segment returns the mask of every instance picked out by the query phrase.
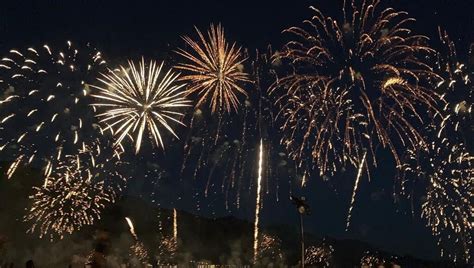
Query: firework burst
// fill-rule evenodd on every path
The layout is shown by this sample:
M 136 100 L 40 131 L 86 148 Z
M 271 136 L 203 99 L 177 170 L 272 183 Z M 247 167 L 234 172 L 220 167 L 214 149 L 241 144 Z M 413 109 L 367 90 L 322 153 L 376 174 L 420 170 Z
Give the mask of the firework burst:
M 399 192 L 414 200 L 417 187 L 425 191 L 420 194 L 424 197 L 420 201 L 421 209 L 420 214 L 438 240 L 442 255 L 446 255 L 456 261 L 462 261 L 469 262 L 472 248 L 472 224 L 474 217 L 472 209 L 472 197 L 474 193 L 474 158 L 467 145 L 471 118 L 472 96 L 473 92 L 469 72 L 469 67 L 458 62 L 454 45 L 445 32 L 440 30 L 440 35 L 444 50 L 438 54 L 438 72 L 443 79 L 437 84 L 437 90 L 442 96 L 443 100 L 440 112 L 426 128 L 427 137 L 431 142 L 426 150 L 408 150 L 407 158 L 399 188 Z
M 332 261 L 334 250 L 332 246 L 324 244 L 320 246 L 312 246 L 306 249 L 305 252 L 305 264 L 308 265 L 319 267 L 330 267 L 332 263 Z
M 119 155 L 115 154 L 109 158 L 105 159 L 100 146 L 96 144 L 94 146 L 86 147 L 76 155 L 67 155 L 52 174 L 46 178 L 43 186 L 34 188 L 35 193 L 30 198 L 32 205 L 23 221 L 32 222 L 32 226 L 28 231 L 32 233 L 38 231 L 41 237 L 49 235 L 52 240 L 57 237 L 61 239 L 67 234 L 71 234 L 87 225 L 91 225 L 100 218 L 102 210 L 108 205 L 114 203 L 117 196 L 121 191 L 121 185 L 125 180 L 117 170 L 117 165 L 120 164 Z
M 354 0 L 343 4 L 343 19 L 335 19 L 326 16 L 319 10 L 312 7 L 314 14 L 311 20 L 305 20 L 306 27 L 292 27 L 284 31 L 293 35 L 297 38 L 289 42 L 277 58 L 291 63 L 294 72 L 279 79 L 271 91 L 273 95 L 282 92 L 275 102 L 281 107 L 279 116 L 282 120 L 283 137 L 282 142 L 287 148 L 292 158 L 305 168 L 312 169 L 316 166 L 320 174 L 332 173 L 347 162 L 356 167 L 366 150 L 367 152 L 366 167 L 377 164 L 374 151 L 377 144 L 390 149 L 398 167 L 401 163 L 398 148 L 427 146 L 414 123 L 422 123 L 421 106 L 424 114 L 433 110 L 438 96 L 422 85 L 428 85 L 436 76 L 425 60 L 427 54 L 435 52 L 425 44 L 428 37 L 411 34 L 408 23 L 414 20 L 409 18 L 405 12 L 398 12 L 390 8 L 382 9 L 379 1 L 369 0 L 360 5 Z
M 2 92 L 0 104 L 0 150 L 8 157 L 13 156 L 13 162 L 7 172 L 8 178 L 12 177 L 16 169 L 23 165 L 33 164 L 44 168 L 45 176 L 49 176 L 54 167 L 66 154 L 75 154 L 82 148 L 84 143 L 89 143 L 100 134 L 100 129 L 93 115 L 93 110 L 90 106 L 89 90 L 87 84 L 106 66 L 100 52 L 86 45 L 80 52 L 69 40 L 65 47 L 61 47 L 56 50 L 47 45 L 37 48 L 31 47 L 23 51 L 12 50 L 0 60 L 0 88 Z
M 189 62 L 178 64 L 176 68 L 189 72 L 180 79 L 191 82 L 186 94 L 197 94 L 199 98 L 196 106 L 198 107 L 209 101 L 212 113 L 225 111 L 229 113 L 233 110 L 237 111 L 240 103 L 238 95 L 242 95 L 247 96 L 246 91 L 238 84 L 249 81 L 247 74 L 242 71 L 242 63 L 246 60 L 242 56 L 240 47 L 236 47 L 235 43 L 231 45 L 227 42 L 224 36 L 224 29 L 219 25 L 215 26 L 211 25 L 206 39 L 199 29 L 195 28 L 199 36 L 199 41 L 195 41 L 189 37 L 183 37 L 184 41 L 189 45 L 192 51 L 187 51 L 183 49 L 179 49 L 177 53 L 185 58 Z
M 172 122 L 184 125 L 179 119 L 184 115 L 178 110 L 190 106 L 189 101 L 184 98 L 183 84 L 176 84 L 179 74 L 175 73 L 170 70 L 166 71 L 163 67 L 164 63 L 158 64 L 152 60 L 147 66 L 143 57 L 138 66 L 129 60 L 128 68 L 121 65 L 118 71 L 110 71 L 102 76 L 99 80 L 103 86 L 92 86 L 99 91 L 92 95 L 97 99 L 93 106 L 104 111 L 98 114 L 101 123 L 106 125 L 105 129 L 110 131 L 117 136 L 116 144 L 121 144 L 124 138 L 129 137 L 135 142 L 135 153 L 139 153 L 146 130 L 156 146 L 164 148 L 164 144 L 161 127 L 165 129 L 177 138 L 176 133 L 168 123 Z
M 257 257 L 256 262 L 257 260 L 257 265 L 264 265 L 268 263 L 282 263 L 284 260 L 284 255 L 281 248 L 281 241 L 278 237 L 267 234 L 262 234 Z
M 367 251 L 361 259 L 360 263 L 361 267 L 378 267 L 382 266 L 383 267 L 386 265 L 387 261 L 381 256 L 377 252 L 373 253 Z

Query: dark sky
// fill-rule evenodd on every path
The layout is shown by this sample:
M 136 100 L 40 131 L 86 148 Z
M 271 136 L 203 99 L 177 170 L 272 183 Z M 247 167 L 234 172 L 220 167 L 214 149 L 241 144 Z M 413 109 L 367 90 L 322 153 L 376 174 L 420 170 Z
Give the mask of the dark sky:
M 312 14 L 307 6 L 313 5 L 334 15 L 343 0 L 318 0 L 270 1 L 266 0 L 216 1 L 77 1 L 51 0 L 35 1 L 18 1 L 2 2 L 0 9 L 0 52 L 4 53 L 11 48 L 58 42 L 66 40 L 90 42 L 103 51 L 105 55 L 122 59 L 144 55 L 150 57 L 162 54 L 160 50 L 170 51 L 183 43 L 179 37 L 184 34 L 193 34 L 193 25 L 204 29 L 211 23 L 222 22 L 229 38 L 252 50 L 265 48 L 270 43 L 277 49 L 286 39 L 281 34 L 281 30 L 289 26 L 298 25 Z M 412 217 L 391 200 L 391 182 L 395 171 L 388 166 L 375 171 L 370 185 L 366 179 L 362 181 L 353 217 L 353 225 L 350 231 L 344 232 L 348 200 L 353 181 L 353 174 L 346 175 L 349 186 L 338 195 L 321 183 L 311 182 L 302 193 L 309 197 L 314 212 L 307 220 L 308 230 L 321 235 L 327 235 L 339 238 L 354 238 L 369 242 L 382 248 L 401 254 L 410 254 L 427 258 L 434 258 L 438 255 L 435 241 L 419 219 Z M 401 0 L 397 1 L 386 1 L 390 6 L 407 11 L 418 20 L 414 29 L 435 39 L 438 25 L 446 28 L 462 54 L 465 54 L 474 38 L 474 0 Z M 278 203 L 265 203 L 262 214 L 263 224 L 295 224 L 297 218 L 289 203 L 284 198 Z M 243 209 L 233 214 L 239 217 L 252 218 L 253 209 Z M 183 208 L 191 207 L 184 203 Z M 382 158 L 382 168 L 384 161 L 390 161 Z

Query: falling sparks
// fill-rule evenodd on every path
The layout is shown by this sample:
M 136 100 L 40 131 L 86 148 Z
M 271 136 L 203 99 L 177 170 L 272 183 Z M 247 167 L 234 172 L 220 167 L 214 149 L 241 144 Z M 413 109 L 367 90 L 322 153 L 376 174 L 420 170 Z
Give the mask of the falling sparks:
M 429 88 L 430 83 L 436 76 L 429 64 L 425 55 L 434 53 L 434 50 L 425 45 L 428 38 L 420 35 L 413 35 L 407 24 L 414 20 L 406 16 L 406 12 L 398 12 L 391 8 L 381 9 L 381 1 L 371 0 L 365 1 L 360 5 L 355 0 L 344 2 L 343 19 L 327 17 L 318 9 L 311 7 L 314 12 L 312 19 L 304 21 L 306 27 L 292 27 L 284 31 L 296 37 L 285 45 L 284 50 L 275 56 L 275 60 L 289 63 L 295 71 L 278 79 L 270 91 L 276 98 L 276 105 L 280 107 L 279 117 L 283 135 L 282 143 L 287 149 L 291 158 L 295 160 L 299 165 L 308 169 L 317 169 L 321 175 L 332 174 L 348 163 L 356 167 L 363 150 L 367 150 L 367 166 L 376 166 L 375 148 L 379 144 L 391 151 L 397 165 L 401 165 L 400 155 L 404 151 L 400 148 L 427 146 L 417 125 L 423 123 L 424 117 L 435 112 L 435 103 L 440 97 Z
M 219 25 L 215 26 L 211 25 L 208 35 L 208 39 L 196 28 L 200 41 L 196 41 L 188 37 L 183 37 L 184 41 L 191 47 L 192 51 L 190 52 L 180 48 L 177 53 L 189 61 L 188 63 L 179 63 L 176 68 L 189 72 L 180 79 L 182 80 L 189 81 L 190 85 L 187 90 L 187 94 L 196 94 L 200 97 L 195 107 L 199 107 L 209 101 L 212 112 L 231 112 L 231 110 L 237 110 L 240 103 L 238 98 L 238 94 L 246 96 L 246 92 L 238 83 L 249 81 L 247 74 L 241 71 L 242 64 L 245 60 L 241 54 L 241 49 L 234 44 L 229 45 L 224 36 L 224 29 Z
M 259 151 L 258 172 L 257 184 L 256 203 L 255 215 L 254 228 L 254 264 L 257 260 L 258 254 L 259 239 L 258 241 L 259 231 L 259 216 L 261 205 L 260 206 L 261 198 L 261 186 L 262 180 L 263 158 L 263 139 L 261 139 L 260 142 Z
M 446 256 L 457 262 L 469 263 L 471 258 L 473 218 L 472 203 L 474 176 L 474 158 L 469 149 L 469 139 L 472 135 L 471 124 L 471 113 L 457 113 L 457 107 L 460 102 L 465 102 L 467 107 L 473 107 L 473 88 L 469 78 L 465 74 L 470 72 L 457 59 L 454 44 L 444 32 L 440 30 L 440 35 L 445 51 L 438 53 L 438 71 L 442 79 L 436 89 L 443 97 L 442 106 L 438 115 L 434 118 L 432 123 L 425 126 L 426 134 L 431 142 L 426 150 L 407 150 L 407 158 L 399 188 L 400 193 L 421 206 L 421 217 L 425 220 L 433 235 L 437 238 L 442 256 Z M 421 187 L 415 188 L 411 185 L 418 185 Z M 418 188 L 422 188 L 422 192 L 417 192 Z M 422 199 L 417 200 L 420 194 Z M 451 81 L 458 81 L 456 84 Z
M 360 265 L 363 267 L 383 267 L 386 265 L 386 261 L 383 257 L 379 256 L 381 254 L 375 253 L 366 252 L 362 258 L 361 257 Z
M 273 263 L 277 262 L 278 263 L 283 263 L 284 259 L 284 255 L 281 246 L 281 240 L 276 236 L 265 233 L 261 235 L 261 242 L 259 243 L 259 247 L 257 259 L 257 266 L 263 266 L 267 263 L 263 263 L 266 261 Z
M 46 45 L 38 48 L 30 48 L 23 50 L 11 50 L 4 58 L 0 59 L 0 88 L 3 94 L 0 103 L 0 148 L 3 155 L 13 158 L 12 163 L 7 173 L 8 178 L 12 177 L 18 168 L 28 165 L 40 166 L 44 171 L 45 177 L 49 176 L 66 155 L 77 154 L 82 148 L 83 143 L 89 143 L 101 135 L 91 107 L 91 100 L 86 83 L 93 80 L 99 72 L 105 68 L 105 63 L 100 52 L 88 45 L 83 47 L 80 51 L 71 42 L 67 42 L 65 46 L 58 46 L 56 50 Z
M 155 61 L 151 61 L 147 66 L 143 57 L 137 67 L 133 62 L 129 61 L 128 68 L 121 65 L 118 71 L 110 71 L 98 79 L 103 85 L 99 86 L 92 86 L 99 91 L 92 96 L 97 100 L 92 106 L 105 110 L 97 115 L 102 124 L 106 125 L 105 130 L 110 130 L 116 137 L 116 144 L 121 144 L 124 138 L 129 137 L 135 142 L 135 153 L 139 152 L 147 131 L 152 136 L 155 145 L 162 148 L 165 146 L 162 135 L 162 128 L 171 133 L 174 137 L 179 138 L 168 122 L 172 122 L 183 125 L 180 119 L 185 115 L 178 110 L 190 106 L 189 101 L 184 98 L 183 84 L 175 84 L 180 75 L 169 70 L 165 71 L 163 67 L 164 62 L 158 65 Z
M 331 245 L 327 245 L 323 243 L 321 246 L 312 246 L 308 247 L 305 251 L 305 257 L 304 259 L 305 265 L 309 265 L 312 267 L 331 267 L 334 250 L 332 246 Z

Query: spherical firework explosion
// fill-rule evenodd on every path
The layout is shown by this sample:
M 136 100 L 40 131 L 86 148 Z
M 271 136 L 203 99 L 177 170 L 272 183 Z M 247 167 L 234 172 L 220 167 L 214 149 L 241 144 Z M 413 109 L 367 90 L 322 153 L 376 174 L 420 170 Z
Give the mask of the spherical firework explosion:
M 108 205 L 115 202 L 116 197 L 121 191 L 121 184 L 125 179 L 117 172 L 117 166 L 120 162 L 118 153 L 104 159 L 105 153 L 100 152 L 101 148 L 97 143 L 92 146 L 85 146 L 82 151 L 75 155 L 67 155 L 58 165 L 54 173 L 45 179 L 44 186 L 34 187 L 35 193 L 30 197 L 32 204 L 24 220 L 33 224 L 29 232 L 39 231 L 40 237 L 49 235 L 52 240 L 57 237 L 61 239 L 67 234 L 71 234 L 87 225 L 91 225 L 100 218 L 102 210 Z
M 164 148 L 164 143 L 161 131 L 165 129 L 177 137 L 169 122 L 183 124 L 179 119 L 184 115 L 178 110 L 189 105 L 189 101 L 184 98 L 184 91 L 181 90 L 184 85 L 174 83 L 180 75 L 169 70 L 163 70 L 164 61 L 159 65 L 153 60 L 147 66 L 143 57 L 138 67 L 130 60 L 127 68 L 121 65 L 118 71 L 109 71 L 98 80 L 104 85 L 100 86 L 92 86 L 99 91 L 92 95 L 97 99 L 93 106 L 105 110 L 97 115 L 102 123 L 107 125 L 106 130 L 111 130 L 117 137 L 116 144 L 120 144 L 126 136 L 135 141 L 135 152 L 139 153 L 146 129 L 157 146 Z
M 182 63 L 176 66 L 176 68 L 190 72 L 181 79 L 190 82 L 190 86 L 187 90 L 187 94 L 192 94 L 197 93 L 199 100 L 196 106 L 199 107 L 206 102 L 209 102 L 212 112 L 231 112 L 231 110 L 238 110 L 239 103 L 238 94 L 247 95 L 246 91 L 238 83 L 249 81 L 248 75 L 241 70 L 241 65 L 246 60 L 242 56 L 241 49 L 234 44 L 229 45 L 224 36 L 224 29 L 219 25 L 215 26 L 211 25 L 207 40 L 202 33 L 196 28 L 200 41 L 196 41 L 188 37 L 183 37 L 184 41 L 191 47 L 192 51 L 190 52 L 180 48 L 177 53 L 189 61 L 189 63 Z
M 398 148 L 424 146 L 424 141 L 415 124 L 419 124 L 423 118 L 419 113 L 422 106 L 424 114 L 433 109 L 437 96 L 425 87 L 436 76 L 425 61 L 426 55 L 434 51 L 425 45 L 427 37 L 412 34 L 407 24 L 413 20 L 404 12 L 398 12 L 390 8 L 382 9 L 379 1 L 369 0 L 360 5 L 354 0 L 343 6 L 343 19 L 335 19 L 325 16 L 319 9 L 312 8 L 314 15 L 311 20 L 305 20 L 306 28 L 292 27 L 284 31 L 293 34 L 297 38 L 289 42 L 277 58 L 291 62 L 294 69 L 293 73 L 278 80 L 271 93 L 283 92 L 276 102 L 281 106 L 280 114 L 284 136 L 282 142 L 287 148 L 292 158 L 305 168 L 312 169 L 315 165 L 321 174 L 332 173 L 347 162 L 354 166 L 358 165 L 364 153 L 368 151 L 366 168 L 371 164 L 376 165 L 375 146 L 379 144 L 390 149 L 397 165 L 401 165 Z
M 80 51 L 73 46 L 70 41 L 65 46 L 57 50 L 46 45 L 38 48 L 29 48 L 24 51 L 12 50 L 5 57 L 0 60 L 0 87 L 3 93 L 0 103 L 0 125 L 1 139 L 0 150 L 9 157 L 13 156 L 13 162 L 7 172 L 8 178 L 12 177 L 16 169 L 20 166 L 28 164 L 41 165 L 45 170 L 45 175 L 49 176 L 55 165 L 67 154 L 76 154 L 81 147 L 99 134 L 99 129 L 90 106 L 87 83 L 93 79 L 104 66 L 105 62 L 101 57 L 101 53 L 89 46 Z
M 305 264 L 308 265 L 315 265 L 318 267 L 330 267 L 332 263 L 332 256 L 334 252 L 333 246 L 324 244 L 318 247 L 314 246 L 308 247 L 305 251 Z

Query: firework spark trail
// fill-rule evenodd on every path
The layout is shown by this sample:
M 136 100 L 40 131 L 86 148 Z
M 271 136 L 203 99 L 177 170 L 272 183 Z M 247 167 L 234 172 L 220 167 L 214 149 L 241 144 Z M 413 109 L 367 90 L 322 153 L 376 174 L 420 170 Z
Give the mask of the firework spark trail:
M 365 151 L 361 160 L 359 164 L 359 166 L 355 182 L 351 198 L 350 206 L 349 209 L 346 222 L 346 231 L 348 231 L 350 224 L 351 216 L 355 201 L 357 190 L 359 183 L 364 167 L 366 159 L 367 152 Z
M 269 93 L 276 96 L 275 104 L 280 107 L 279 117 L 283 134 L 282 144 L 286 147 L 290 157 L 302 166 L 318 170 L 321 175 L 332 174 L 348 163 L 355 166 L 363 150 L 368 150 L 367 160 L 371 165 L 376 166 L 375 148 L 379 144 L 391 152 L 398 167 L 402 165 L 399 155 L 403 148 L 427 147 L 427 144 L 416 126 L 436 112 L 435 104 L 439 100 L 439 96 L 431 90 L 431 82 L 437 78 L 429 64 L 427 54 L 433 54 L 434 50 L 427 46 L 427 37 L 413 34 L 407 24 L 414 20 L 406 16 L 406 12 L 398 12 L 391 8 L 381 9 L 381 1 L 373 0 L 364 1 L 361 5 L 355 0 L 345 2 L 343 10 L 344 19 L 334 19 L 325 15 L 318 9 L 311 7 L 315 14 L 311 20 L 305 20 L 305 27 L 292 27 L 284 31 L 296 37 L 287 43 L 283 51 L 276 56 L 274 60 L 282 60 L 291 63 L 293 72 L 276 81 Z
M 254 223 L 254 263 L 256 263 L 258 255 L 258 250 L 259 242 L 258 238 L 259 234 L 259 212 L 260 214 L 261 192 L 262 173 L 263 167 L 263 139 L 261 139 L 260 142 L 259 151 L 258 172 L 257 186 L 256 199 L 255 220 Z
M 136 234 L 134 226 L 132 221 L 129 217 L 125 217 L 125 219 L 129 227 L 129 230 L 131 234 L 134 239 L 134 244 L 130 246 L 130 256 L 132 257 L 136 257 L 139 261 L 143 263 L 147 263 L 149 256 L 148 251 L 143 243 L 139 241 L 137 234 Z
M 132 221 L 129 217 L 125 217 L 125 219 L 129 227 L 129 230 L 131 234 L 134 238 L 136 240 L 138 240 L 138 236 L 136 234 L 134 226 Z
M 185 91 L 181 91 L 185 84 L 175 84 L 180 75 L 169 70 L 165 71 L 163 67 L 164 62 L 158 65 L 153 59 L 146 65 L 143 57 L 137 67 L 132 61 L 128 61 L 128 68 L 120 66 L 118 71 L 110 70 L 97 80 L 104 85 L 100 86 L 91 86 L 99 91 L 92 96 L 97 99 L 93 106 L 104 111 L 96 115 L 105 126 L 105 130 L 109 130 L 117 137 L 116 144 L 121 144 L 124 138 L 128 137 L 135 141 L 135 154 L 139 153 L 146 130 L 152 136 L 155 145 L 162 148 L 165 146 L 160 128 L 165 129 L 178 139 L 177 135 L 168 122 L 184 125 L 180 119 L 185 115 L 178 110 L 191 106 L 190 102 L 184 98 Z
M 105 67 L 105 63 L 100 52 L 88 45 L 79 49 L 69 41 L 65 45 L 55 49 L 47 45 L 37 48 L 31 47 L 23 51 L 17 50 L 12 50 L 0 60 L 0 87 L 3 95 L 0 101 L 0 128 L 2 132 L 0 136 L 0 149 L 4 154 L 14 158 L 7 172 L 8 179 L 13 176 L 18 167 L 25 165 L 40 165 L 44 170 L 44 176 L 48 178 L 65 156 L 78 153 L 82 148 L 83 143 L 90 143 L 101 134 L 90 105 L 89 89 L 87 85 Z
M 189 72 L 180 79 L 190 82 L 190 86 L 187 90 L 187 95 L 196 93 L 200 97 L 195 107 L 199 107 L 206 102 L 210 103 L 212 113 L 218 112 L 220 117 L 223 111 L 230 112 L 232 109 L 237 110 L 239 103 L 238 94 L 247 95 L 246 91 L 238 83 L 248 81 L 248 75 L 240 70 L 240 66 L 246 59 L 241 56 L 241 48 L 236 47 L 235 43 L 231 45 L 226 41 L 224 34 L 224 30 L 219 24 L 215 27 L 211 25 L 206 38 L 197 27 L 196 31 L 199 37 L 199 41 L 196 41 L 186 36 L 182 39 L 191 47 L 192 51 L 187 51 L 182 49 L 178 49 L 177 53 L 185 58 L 189 62 L 177 64 L 176 68 Z
M 173 237 L 176 242 L 178 238 L 178 222 L 177 215 L 177 211 L 174 207 L 173 212 Z

